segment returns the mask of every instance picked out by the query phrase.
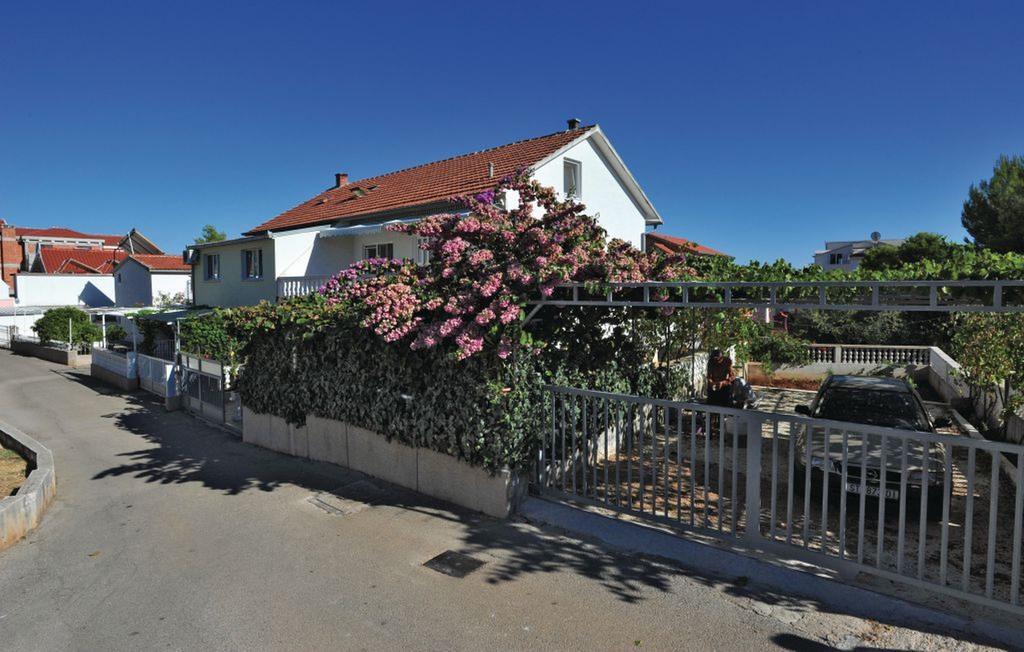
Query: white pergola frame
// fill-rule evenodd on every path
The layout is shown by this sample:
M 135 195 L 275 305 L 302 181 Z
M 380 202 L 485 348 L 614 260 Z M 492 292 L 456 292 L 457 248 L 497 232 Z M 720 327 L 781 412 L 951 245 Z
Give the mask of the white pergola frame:
M 901 280 L 897 281 L 794 281 L 772 282 L 716 281 L 614 283 L 600 298 L 586 292 L 584 283 L 570 283 L 557 286 L 556 291 L 568 289 L 570 296 L 548 297 L 531 302 L 527 322 L 544 306 L 568 307 L 573 306 L 661 308 L 767 309 L 784 310 L 808 309 L 842 311 L 905 312 L 957 312 L 1024 313 L 1024 280 Z M 829 301 L 829 290 L 862 290 L 865 300 L 854 303 Z M 969 300 L 949 296 L 949 290 L 973 290 Z M 792 292 L 802 290 L 814 298 L 791 300 Z M 661 290 L 671 290 L 671 295 L 664 301 L 652 295 Z M 1008 290 L 1022 289 L 1007 301 Z M 693 296 L 707 290 L 703 296 Z

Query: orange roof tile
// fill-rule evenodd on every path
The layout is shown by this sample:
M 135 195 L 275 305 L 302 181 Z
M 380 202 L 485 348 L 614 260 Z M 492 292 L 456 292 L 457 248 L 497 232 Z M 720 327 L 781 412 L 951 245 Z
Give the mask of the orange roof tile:
M 44 273 L 50 273 L 93 274 L 97 273 L 110 274 L 118 263 L 126 257 L 125 252 L 118 250 L 88 249 L 81 249 L 70 247 L 44 247 L 39 251 Z
M 729 254 L 701 245 L 687 239 L 653 232 L 649 232 L 645 234 L 649 245 L 661 252 L 666 253 L 690 252 L 700 255 L 709 255 L 730 257 Z
M 168 271 L 189 271 L 192 267 L 183 261 L 180 256 L 166 255 L 132 254 L 128 257 L 133 259 L 151 270 Z
M 443 202 L 458 196 L 471 194 L 495 187 L 501 179 L 520 168 L 534 165 L 570 143 L 589 134 L 591 127 L 582 127 L 573 130 L 563 131 L 356 181 L 322 192 L 311 199 L 253 228 L 246 235 L 322 224 L 404 208 Z

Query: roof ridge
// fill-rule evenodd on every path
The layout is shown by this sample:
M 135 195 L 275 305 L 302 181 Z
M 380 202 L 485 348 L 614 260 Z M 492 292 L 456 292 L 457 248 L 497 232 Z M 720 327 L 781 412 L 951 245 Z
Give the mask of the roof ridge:
M 340 187 L 344 188 L 358 184 L 363 181 L 379 179 L 436 164 L 443 163 L 481 154 L 488 152 L 564 134 L 571 130 L 563 130 L 510 142 L 495 146 L 448 157 L 384 173 L 374 176 L 362 178 Z M 579 127 L 571 131 L 579 131 L 581 136 L 598 126 L 595 124 Z M 335 188 L 329 188 L 326 192 Z

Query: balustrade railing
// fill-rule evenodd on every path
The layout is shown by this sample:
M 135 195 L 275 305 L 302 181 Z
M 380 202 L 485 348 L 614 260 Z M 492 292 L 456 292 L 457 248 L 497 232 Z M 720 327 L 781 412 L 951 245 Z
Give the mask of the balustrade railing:
M 294 277 L 279 277 L 277 280 L 277 295 L 279 299 L 308 295 L 316 291 L 326 283 L 330 278 L 329 276 L 298 276 Z

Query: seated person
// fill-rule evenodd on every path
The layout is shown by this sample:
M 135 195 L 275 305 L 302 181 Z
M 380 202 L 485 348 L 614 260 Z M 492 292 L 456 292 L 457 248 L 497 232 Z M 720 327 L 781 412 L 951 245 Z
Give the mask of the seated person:
M 735 376 L 732 366 L 732 360 L 723 353 L 721 349 L 714 348 L 711 352 L 707 367 L 708 403 L 712 405 L 727 407 L 731 405 L 731 386 Z

